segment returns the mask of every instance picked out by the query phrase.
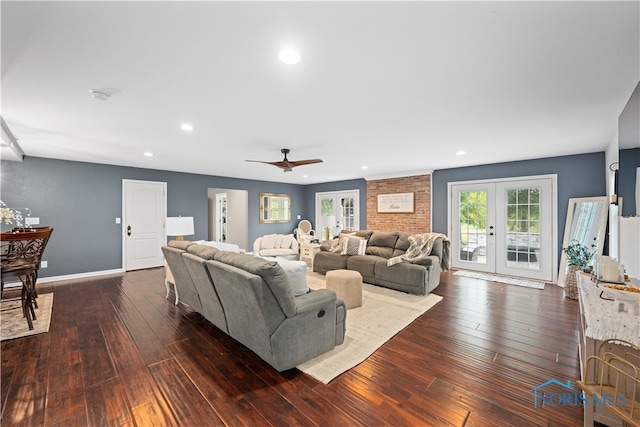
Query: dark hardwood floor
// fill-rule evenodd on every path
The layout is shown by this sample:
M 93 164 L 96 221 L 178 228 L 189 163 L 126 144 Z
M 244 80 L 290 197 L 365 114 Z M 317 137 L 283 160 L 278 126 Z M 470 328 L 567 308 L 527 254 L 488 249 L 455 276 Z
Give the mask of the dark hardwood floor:
M 55 292 L 50 333 L 1 342 L 2 426 L 91 426 L 114 425 L 145 426 L 212 426 L 216 425 L 277 426 L 423 426 L 582 426 L 582 408 L 554 405 L 534 408 L 533 388 L 553 378 L 564 382 L 579 379 L 577 324 L 578 302 L 564 298 L 562 289 L 548 284 L 543 291 L 443 274 L 437 293 L 445 298 L 383 346 L 366 361 L 325 385 L 294 369 L 280 374 L 252 353 L 183 305 L 177 307 L 165 298 L 164 273 L 161 268 L 78 282 L 39 285 L 39 293 Z

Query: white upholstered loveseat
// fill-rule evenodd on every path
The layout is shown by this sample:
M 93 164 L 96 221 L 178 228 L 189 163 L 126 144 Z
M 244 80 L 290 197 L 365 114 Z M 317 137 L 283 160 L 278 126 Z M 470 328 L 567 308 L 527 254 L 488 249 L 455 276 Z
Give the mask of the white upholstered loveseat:
M 299 246 L 293 234 L 270 234 L 258 238 L 254 243 L 253 250 L 255 256 L 268 257 L 280 257 L 292 260 L 298 260 Z

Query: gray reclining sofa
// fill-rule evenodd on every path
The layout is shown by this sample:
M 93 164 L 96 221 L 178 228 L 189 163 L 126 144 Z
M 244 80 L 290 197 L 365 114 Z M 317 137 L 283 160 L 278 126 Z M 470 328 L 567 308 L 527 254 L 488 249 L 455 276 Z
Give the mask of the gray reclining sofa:
M 173 274 L 180 299 L 220 329 L 247 347 L 278 371 L 287 370 L 328 351 L 343 342 L 346 324 L 346 309 L 342 300 L 337 299 L 334 292 L 326 289 L 314 290 L 299 296 L 295 296 L 287 275 L 278 263 L 249 255 L 223 251 L 212 247 L 184 241 L 172 241 L 161 249 Z
M 342 255 L 337 252 L 333 252 L 326 246 L 321 246 L 321 251 L 316 254 L 313 261 L 313 271 L 323 274 L 330 270 L 343 269 L 358 271 L 362 276 L 364 282 L 413 294 L 424 295 L 434 290 L 439 283 L 442 269 L 441 265 L 443 258 L 443 239 L 437 239 L 433 245 L 430 255 L 414 262 L 402 262 L 391 266 L 387 266 L 388 259 L 405 253 L 410 245 L 408 233 L 364 230 L 354 232 L 356 236 L 361 237 L 367 240 L 365 255 Z

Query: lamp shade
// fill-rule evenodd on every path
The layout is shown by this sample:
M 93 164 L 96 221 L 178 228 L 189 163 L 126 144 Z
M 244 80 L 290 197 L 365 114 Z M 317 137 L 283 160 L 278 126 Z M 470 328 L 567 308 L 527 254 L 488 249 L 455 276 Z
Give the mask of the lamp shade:
M 194 235 L 194 217 L 166 217 L 166 234 L 169 236 L 175 236 Z

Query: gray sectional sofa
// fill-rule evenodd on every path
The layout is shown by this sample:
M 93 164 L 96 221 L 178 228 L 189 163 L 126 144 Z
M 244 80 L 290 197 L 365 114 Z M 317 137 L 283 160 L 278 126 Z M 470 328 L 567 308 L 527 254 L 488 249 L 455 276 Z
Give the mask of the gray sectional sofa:
M 346 307 L 333 291 L 322 289 L 295 296 L 288 276 L 278 263 L 249 255 L 223 251 L 212 247 L 184 241 L 173 241 L 162 247 L 167 263 L 173 274 L 180 299 L 220 329 L 254 352 L 278 371 L 289 369 L 328 351 L 344 341 L 346 322 Z
M 428 294 L 439 285 L 441 271 L 446 268 L 443 256 L 443 252 L 445 243 L 442 238 L 436 239 L 429 255 L 411 262 L 402 262 L 391 266 L 387 265 L 389 259 L 406 253 L 410 246 L 409 238 L 410 234 L 402 232 L 389 232 L 381 231 L 361 230 L 355 232 L 355 236 L 361 237 L 367 240 L 365 255 L 343 255 L 339 252 L 334 252 L 325 244 L 313 259 L 313 271 L 323 274 L 330 270 L 343 269 L 358 271 L 362 276 L 364 282 L 414 294 L 423 295 Z

